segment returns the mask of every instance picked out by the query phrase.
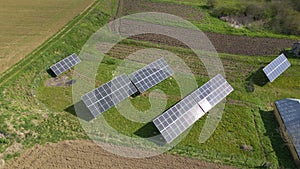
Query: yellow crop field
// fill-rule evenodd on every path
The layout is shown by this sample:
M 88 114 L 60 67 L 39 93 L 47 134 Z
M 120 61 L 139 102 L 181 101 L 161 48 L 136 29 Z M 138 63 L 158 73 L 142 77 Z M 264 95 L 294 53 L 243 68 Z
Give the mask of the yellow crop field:
M 4 0 L 0 0 L 0 69 L 0 73 L 4 71 L 19 61 L 53 35 L 72 19 L 90 5 L 95 0 L 16 0 L 12 1 Z

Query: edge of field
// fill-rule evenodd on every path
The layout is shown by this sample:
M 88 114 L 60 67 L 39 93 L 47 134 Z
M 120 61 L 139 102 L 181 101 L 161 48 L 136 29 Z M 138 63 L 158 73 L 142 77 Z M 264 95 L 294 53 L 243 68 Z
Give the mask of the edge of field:
M 0 86 L 4 85 L 7 82 L 19 73 L 36 58 L 39 56 L 37 53 L 41 53 L 51 46 L 52 46 L 53 42 L 61 38 L 62 37 L 77 24 L 81 20 L 93 10 L 100 2 L 99 0 L 95 0 L 94 2 L 84 9 L 81 13 L 71 20 L 61 29 L 44 42 L 34 50 L 17 63 L 5 71 L 0 74 Z

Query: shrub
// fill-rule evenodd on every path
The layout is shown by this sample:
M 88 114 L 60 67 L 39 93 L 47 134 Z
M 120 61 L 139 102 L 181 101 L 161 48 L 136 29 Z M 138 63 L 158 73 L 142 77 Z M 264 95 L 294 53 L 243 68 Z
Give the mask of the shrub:
M 272 30 L 279 33 L 288 34 L 300 35 L 300 13 L 296 11 L 290 9 L 286 9 L 279 12 L 276 17 L 273 18 L 270 23 L 269 23 Z
M 218 0 L 208 0 L 207 2 L 207 6 L 212 9 L 217 7 L 218 2 L 216 1 Z
M 213 9 L 212 14 L 213 16 L 218 17 L 226 16 L 239 15 L 243 13 L 244 13 L 244 8 L 239 7 L 235 6 L 224 6 L 217 8 Z
M 265 18 L 265 8 L 263 6 L 255 4 L 250 4 L 250 5 L 246 7 L 245 14 L 248 16 L 253 18 L 253 20 L 258 21 L 256 20 L 260 20 L 264 18 Z

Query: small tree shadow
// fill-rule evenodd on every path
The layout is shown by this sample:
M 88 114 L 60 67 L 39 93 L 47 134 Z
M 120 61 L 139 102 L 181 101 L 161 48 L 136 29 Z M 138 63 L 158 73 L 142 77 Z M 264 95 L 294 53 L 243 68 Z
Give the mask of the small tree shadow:
M 263 121 L 266 131 L 265 136 L 267 136 L 271 141 L 272 146 L 278 158 L 279 166 L 282 168 L 294 168 L 296 167 L 293 160 L 291 159 L 293 159 L 289 151 L 287 144 L 284 140 L 281 135 L 279 123 L 278 123 L 274 113 L 274 111 L 268 111 L 260 110 L 259 112 Z M 273 153 L 271 152 L 265 152 L 268 153 Z
M 199 8 L 206 10 L 209 10 L 213 8 L 207 5 L 199 5 Z
M 94 117 L 82 101 L 77 102 L 76 104 L 72 105 L 65 109 L 65 111 L 71 113 L 71 114 L 80 118 L 83 120 L 88 121 L 90 121 L 95 118 Z
M 164 138 L 162 136 L 158 130 L 155 126 L 153 122 L 152 121 L 148 123 L 136 131 L 134 134 L 140 137 L 145 138 L 146 138 L 151 141 L 158 145 L 160 145 L 162 146 L 166 144 L 166 142 Z
M 255 88 L 254 85 L 257 85 L 262 87 L 266 85 L 269 81 L 269 80 L 263 71 L 263 68 L 265 67 L 260 67 L 260 68 L 249 76 L 246 80 L 245 89 L 249 92 L 254 92 Z
M 46 71 L 50 76 L 54 78 L 57 77 L 55 73 L 49 68 L 49 69 L 46 70 Z
M 286 49 L 282 50 L 281 54 L 282 53 L 288 58 L 296 58 L 300 59 L 300 52 L 299 54 L 295 54 L 293 50 L 294 49 Z

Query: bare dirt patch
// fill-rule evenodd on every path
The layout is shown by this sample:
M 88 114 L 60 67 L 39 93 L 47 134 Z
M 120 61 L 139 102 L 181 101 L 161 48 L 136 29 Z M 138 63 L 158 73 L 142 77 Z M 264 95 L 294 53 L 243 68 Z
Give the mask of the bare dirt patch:
M 215 48 L 217 52 L 224 53 L 241 55 L 252 56 L 264 56 L 275 55 L 279 54 L 281 50 L 291 47 L 292 44 L 296 42 L 295 40 L 283 39 L 272 38 L 250 37 L 245 36 L 227 35 L 220 34 L 208 32 L 205 32 L 206 35 L 212 43 Z M 146 41 L 155 43 L 160 44 L 170 45 L 171 46 L 184 47 L 186 48 L 187 46 L 181 42 L 173 38 L 166 36 L 162 35 L 150 34 L 142 34 L 144 35 L 139 35 L 132 37 L 132 39 Z
M 73 85 L 75 82 L 76 84 L 76 80 L 70 79 L 70 76 L 66 75 L 64 76 L 60 76 L 55 78 L 51 78 L 49 79 L 45 82 L 45 86 L 51 86 L 49 87 L 54 86 L 54 87 L 57 86 L 55 87 L 62 86 L 67 86 L 65 87 Z
M 203 14 L 198 10 L 190 6 L 182 5 L 178 4 L 164 3 L 158 3 L 140 0 L 124 0 L 123 6 L 122 13 L 124 16 L 130 14 L 141 12 L 160 12 L 167 13 L 182 17 L 182 18 L 190 20 L 200 20 L 203 18 Z
M 60 142 L 56 144 L 52 143 L 47 144 L 43 146 L 38 145 L 22 153 L 21 152 L 21 156 L 8 162 L 4 168 L 10 169 L 17 168 L 41 168 L 45 169 L 50 168 L 99 168 L 107 169 L 118 168 L 126 168 L 130 169 L 134 168 L 147 169 L 151 168 L 155 169 L 166 168 L 193 168 L 197 169 L 202 168 L 218 169 L 219 168 L 230 169 L 234 167 L 232 167 L 216 164 L 199 161 L 199 160 L 170 155 L 161 155 L 154 157 L 139 159 L 127 158 L 118 156 L 110 153 L 104 150 L 92 142 L 90 141 L 78 140 L 76 141 L 66 141 Z

